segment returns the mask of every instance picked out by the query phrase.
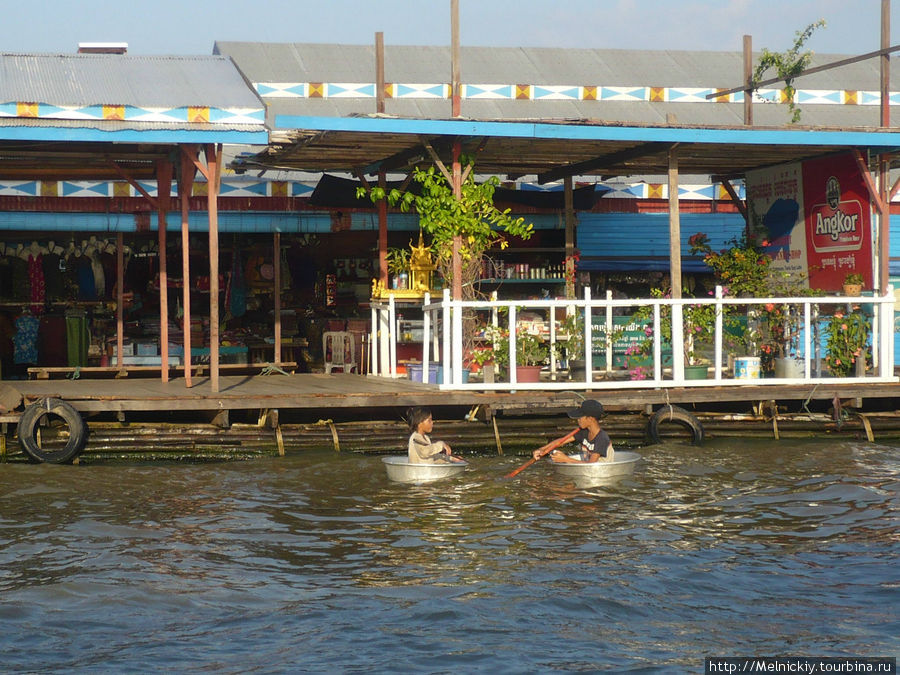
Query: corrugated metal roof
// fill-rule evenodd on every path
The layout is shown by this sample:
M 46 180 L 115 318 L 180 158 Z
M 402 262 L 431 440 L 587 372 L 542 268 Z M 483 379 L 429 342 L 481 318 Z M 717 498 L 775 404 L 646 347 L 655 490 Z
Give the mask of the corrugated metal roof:
M 484 47 L 460 47 L 460 67 L 463 83 L 523 83 L 547 85 L 664 86 L 731 88 L 742 84 L 742 52 L 655 50 L 588 49 Z M 375 78 L 375 52 L 373 46 L 325 44 L 232 42 L 215 42 L 214 53 L 230 55 L 251 81 L 373 82 Z M 387 46 L 385 50 L 385 77 L 388 82 L 450 82 L 450 48 L 438 46 Z M 812 89 L 879 89 L 879 66 L 877 58 L 803 77 L 803 86 Z M 848 55 L 814 54 L 811 67 L 840 60 Z
M 0 102 L 38 102 L 62 106 L 129 105 L 141 108 L 174 108 L 188 106 L 206 106 L 225 109 L 261 107 L 261 101 L 247 84 L 230 59 L 224 56 L 150 56 L 75 54 L 44 54 L 38 55 L 0 54 Z
M 683 87 L 727 89 L 740 85 L 743 69 L 741 52 L 462 47 L 460 68 L 463 84 L 600 85 L 607 87 Z M 680 125 L 742 125 L 744 104 L 627 101 L 467 99 L 462 101 L 462 116 L 471 119 L 583 119 L 623 123 L 660 124 L 672 114 Z M 376 81 L 374 46 L 324 44 L 216 42 L 215 52 L 230 55 L 251 82 L 301 82 L 364 83 Z M 450 47 L 385 46 L 385 78 L 387 82 L 438 84 L 450 81 Z M 347 116 L 372 113 L 376 108 L 374 98 L 272 98 L 266 98 L 270 127 L 278 115 Z M 811 90 L 877 91 L 879 87 L 879 61 L 872 59 L 800 78 L 794 85 Z M 802 124 L 814 126 L 878 126 L 879 106 L 805 104 L 801 104 Z M 449 118 L 450 102 L 446 99 L 392 99 L 385 100 L 385 113 L 401 117 Z M 785 125 L 790 119 L 785 105 L 754 103 L 754 122 L 758 125 Z M 814 55 L 812 67 L 844 59 L 845 55 Z

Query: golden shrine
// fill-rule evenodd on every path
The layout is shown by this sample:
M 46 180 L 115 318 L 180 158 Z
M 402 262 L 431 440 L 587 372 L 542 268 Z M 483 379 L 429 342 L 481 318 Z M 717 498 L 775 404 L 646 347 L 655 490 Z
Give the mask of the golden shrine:
M 386 299 L 392 295 L 397 299 L 412 299 L 423 298 L 426 293 L 433 293 L 434 272 L 436 269 L 430 249 L 424 243 L 423 234 L 420 229 L 418 247 L 410 243 L 410 256 L 406 283 L 395 285 L 404 287 L 387 288 L 385 284 L 378 279 L 372 279 L 372 299 Z

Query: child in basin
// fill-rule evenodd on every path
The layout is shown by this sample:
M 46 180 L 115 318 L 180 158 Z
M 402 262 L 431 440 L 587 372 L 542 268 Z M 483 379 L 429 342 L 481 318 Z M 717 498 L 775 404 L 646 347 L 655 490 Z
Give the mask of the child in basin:
M 406 419 L 411 431 L 408 443 L 408 460 L 410 464 L 460 462 L 464 462 L 461 458 L 453 456 L 450 445 L 443 441 L 432 441 L 429 435 L 433 429 L 433 420 L 431 411 L 426 408 L 414 407 L 407 410 Z
M 569 417 L 578 421 L 579 431 L 575 434 L 574 439 L 580 451 L 580 458 L 576 459 L 568 456 L 563 450 L 555 449 L 549 453 L 550 459 L 555 462 L 578 463 L 608 462 L 614 461 L 614 450 L 608 434 L 601 428 L 599 420 L 603 415 L 603 406 L 599 401 L 587 399 L 582 402 L 580 407 L 567 413 Z M 539 459 L 543 455 L 539 449 L 533 453 L 535 459 Z

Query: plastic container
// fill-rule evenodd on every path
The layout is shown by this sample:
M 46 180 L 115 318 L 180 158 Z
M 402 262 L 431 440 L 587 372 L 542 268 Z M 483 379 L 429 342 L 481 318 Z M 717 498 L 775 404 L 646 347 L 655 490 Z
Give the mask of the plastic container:
M 759 379 L 761 370 L 760 363 L 760 357 L 751 357 L 736 357 L 734 367 L 735 379 Z

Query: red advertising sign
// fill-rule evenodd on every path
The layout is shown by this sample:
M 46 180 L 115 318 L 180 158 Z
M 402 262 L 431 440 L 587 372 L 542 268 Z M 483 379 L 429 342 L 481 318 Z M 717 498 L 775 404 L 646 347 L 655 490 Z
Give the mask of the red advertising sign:
M 868 192 L 855 160 L 850 152 L 800 163 L 792 163 L 748 173 L 745 181 L 752 228 L 768 239 L 767 253 L 773 258 L 772 267 L 781 271 L 806 276 L 809 287 L 827 291 L 840 290 L 846 275 L 854 271 L 862 275 L 865 288 L 873 288 L 871 214 Z
M 826 290 L 839 290 L 846 275 L 852 272 L 861 273 L 866 289 L 873 286 L 871 212 L 867 189 L 853 157 L 848 153 L 837 156 L 808 161 L 803 164 L 804 196 L 806 216 L 807 258 L 811 287 Z

